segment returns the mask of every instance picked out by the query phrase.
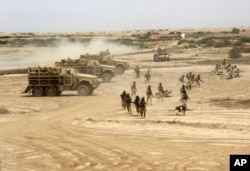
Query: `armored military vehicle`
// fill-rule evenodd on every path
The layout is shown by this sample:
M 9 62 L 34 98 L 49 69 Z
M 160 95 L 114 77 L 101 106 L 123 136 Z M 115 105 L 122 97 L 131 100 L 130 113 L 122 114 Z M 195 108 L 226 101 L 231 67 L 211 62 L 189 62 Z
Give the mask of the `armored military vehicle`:
M 54 96 L 59 95 L 64 91 L 77 91 L 79 96 L 86 96 L 92 94 L 95 89 L 100 85 L 100 80 L 99 82 L 97 76 L 86 74 L 80 74 L 76 69 L 67 67 L 29 67 L 28 70 L 28 85 L 26 89 L 25 89 L 23 93 L 32 93 L 33 96 Z
M 106 65 L 101 65 L 99 61 L 98 60 L 90 59 L 73 59 L 67 58 L 69 59 L 62 59 L 61 62 L 56 62 L 55 64 L 56 66 L 71 67 L 75 68 L 81 73 L 95 75 L 102 79 L 103 82 L 110 82 L 115 75 L 115 68 L 114 66 Z
M 116 72 L 116 74 L 120 74 L 119 75 L 124 73 L 124 71 L 129 69 L 130 67 L 128 63 L 126 61 L 114 59 L 110 52 L 109 51 L 109 50 L 105 51 L 101 51 L 98 55 L 92 55 L 88 54 L 84 55 L 80 55 L 80 59 L 94 59 L 98 60 L 101 64 L 106 65 L 111 65 L 115 66 Z
M 158 48 L 154 54 L 153 59 L 155 62 L 160 62 L 169 61 L 170 59 L 170 54 L 168 53 L 166 48 Z

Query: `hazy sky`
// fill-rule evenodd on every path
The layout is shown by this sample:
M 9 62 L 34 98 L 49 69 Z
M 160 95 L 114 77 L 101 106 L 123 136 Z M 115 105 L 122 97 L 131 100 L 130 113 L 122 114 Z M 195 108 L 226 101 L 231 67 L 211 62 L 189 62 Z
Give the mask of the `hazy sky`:
M 0 0 L 0 32 L 59 32 L 82 31 L 107 31 L 124 30 L 147 29 L 171 29 L 180 28 L 231 27 L 250 26 L 250 0 Z

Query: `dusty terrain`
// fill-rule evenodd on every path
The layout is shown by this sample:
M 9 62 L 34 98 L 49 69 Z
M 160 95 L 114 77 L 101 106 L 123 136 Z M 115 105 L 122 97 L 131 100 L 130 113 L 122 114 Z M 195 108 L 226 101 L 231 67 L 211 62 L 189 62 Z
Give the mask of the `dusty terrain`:
M 238 64 L 241 71 L 239 78 L 228 80 L 213 75 L 214 62 L 205 62 L 210 59 L 221 61 L 228 56 L 225 52 L 219 53 L 213 49 L 191 49 L 172 54 L 170 62 L 156 63 L 152 61 L 153 53 L 127 55 L 118 57 L 129 62 L 131 68 L 122 75 L 116 76 L 111 83 L 102 83 L 92 96 L 80 97 L 73 92 L 65 92 L 59 97 L 32 97 L 28 95 L 21 94 L 27 84 L 26 75 L 0 75 L 0 92 L 1 97 L 0 108 L 0 164 L 1 171 L 60 170 L 108 170 L 190 170 L 194 171 L 211 170 L 229 170 L 229 154 L 250 154 L 250 100 L 249 96 L 250 88 L 250 65 Z M 123 90 L 130 91 L 130 87 L 136 76 L 132 68 L 136 65 L 140 65 L 142 74 L 140 79 L 136 79 L 139 96 L 145 96 L 146 87 L 150 84 L 154 93 L 156 92 L 158 83 L 162 82 L 165 89 L 173 90 L 173 96 L 160 101 L 153 97 L 153 104 L 147 106 L 146 118 L 142 119 L 136 113 L 133 105 L 132 116 L 122 109 L 119 96 Z M 190 71 L 196 74 L 200 74 L 203 82 L 199 88 L 194 88 L 188 92 L 191 99 L 187 104 L 189 110 L 184 116 L 176 112 L 167 112 L 180 104 L 180 85 L 177 78 Z M 152 78 L 149 84 L 144 81 L 143 75 L 148 68 L 152 72 Z

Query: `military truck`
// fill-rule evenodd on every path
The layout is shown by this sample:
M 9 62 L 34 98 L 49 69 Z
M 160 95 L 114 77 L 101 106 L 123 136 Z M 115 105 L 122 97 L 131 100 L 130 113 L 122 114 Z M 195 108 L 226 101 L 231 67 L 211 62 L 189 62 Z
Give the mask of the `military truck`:
M 79 96 L 86 96 L 92 94 L 95 89 L 100 85 L 100 80 L 99 82 L 97 76 L 85 74 L 80 74 L 75 68 L 65 67 L 29 67 L 28 70 L 28 85 L 26 89 L 25 89 L 23 93 L 32 93 L 32 95 L 37 97 L 40 96 L 54 96 L 61 95 L 62 91 L 77 91 Z
M 98 55 L 92 55 L 88 54 L 84 55 L 80 55 L 80 59 L 95 59 L 99 61 L 102 65 L 111 65 L 115 66 L 116 71 L 116 75 L 117 74 L 119 75 L 124 73 L 124 71 L 128 70 L 130 67 L 128 63 L 126 61 L 114 59 L 110 52 L 109 51 L 109 50 L 105 51 L 101 51 Z
M 170 59 L 170 54 L 168 53 L 166 48 L 158 48 L 154 54 L 153 59 L 155 62 L 160 62 L 169 61 Z
M 67 58 L 69 59 L 62 59 L 61 62 L 55 62 L 56 67 L 57 66 L 70 67 L 76 68 L 80 73 L 95 75 L 102 79 L 103 82 L 110 82 L 115 75 L 115 67 L 113 66 L 105 65 L 101 65 L 99 61 L 98 60 L 90 59 L 73 59 Z

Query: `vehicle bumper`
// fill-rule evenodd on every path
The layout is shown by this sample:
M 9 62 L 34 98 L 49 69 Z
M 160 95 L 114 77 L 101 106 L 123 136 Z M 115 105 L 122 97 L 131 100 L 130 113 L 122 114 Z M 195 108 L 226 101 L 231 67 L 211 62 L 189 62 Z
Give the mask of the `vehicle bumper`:
M 94 89 L 98 88 L 101 82 L 101 81 L 98 80 L 96 83 L 92 84 L 93 89 Z

